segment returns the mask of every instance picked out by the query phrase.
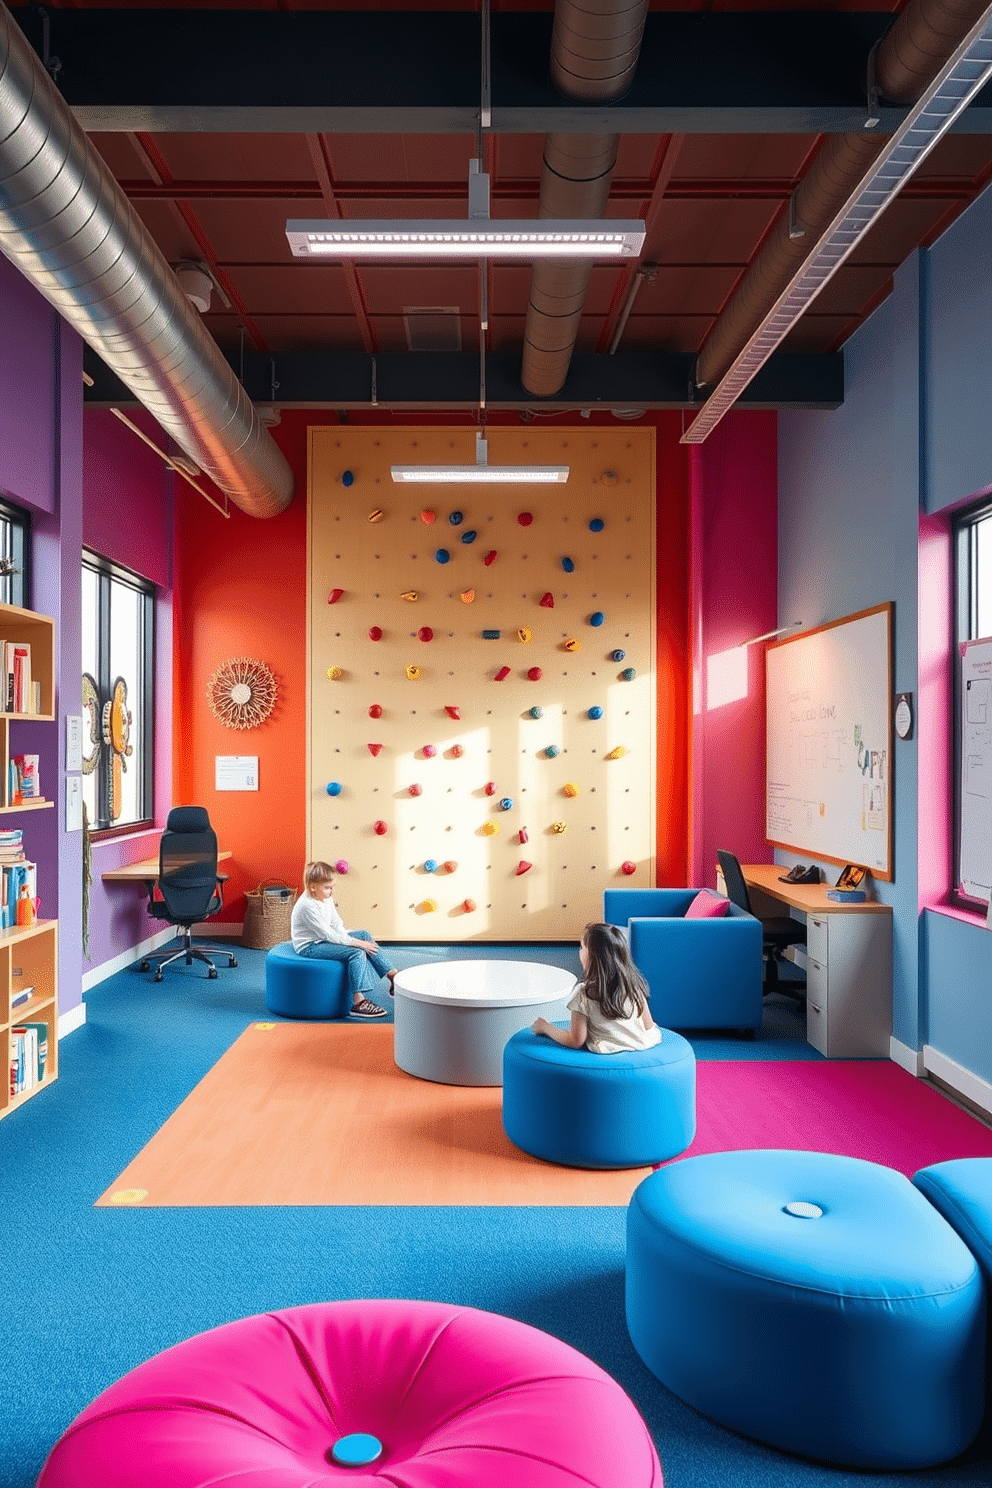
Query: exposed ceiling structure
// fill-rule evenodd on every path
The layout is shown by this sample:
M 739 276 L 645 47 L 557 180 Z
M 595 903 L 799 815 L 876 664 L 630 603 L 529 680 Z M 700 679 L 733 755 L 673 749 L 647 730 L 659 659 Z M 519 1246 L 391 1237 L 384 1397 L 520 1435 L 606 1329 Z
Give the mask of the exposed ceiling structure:
M 256 403 L 340 409 L 469 410 L 478 405 L 480 313 L 487 304 L 487 407 L 537 411 L 687 407 L 698 355 L 761 251 L 793 211 L 793 195 L 832 139 L 865 131 L 870 115 L 865 83 L 871 51 L 906 6 L 845 0 L 826 6 L 786 0 L 771 11 L 719 3 L 626 5 L 647 12 L 632 85 L 617 97 L 608 83 L 591 91 L 551 66 L 554 0 L 492 0 L 490 38 L 491 123 L 480 131 L 483 19 L 480 2 L 268 0 L 215 6 L 48 0 L 10 8 L 84 130 L 169 265 L 199 265 L 182 283 L 210 296 L 201 321 Z M 480 139 L 494 218 L 548 215 L 547 150 L 588 136 L 617 142 L 611 172 L 597 164 L 603 216 L 644 219 L 647 231 L 640 263 L 593 263 L 572 311 L 574 348 L 561 389 L 521 376 L 533 277 L 527 264 L 476 264 L 416 262 L 302 263 L 292 257 L 284 230 L 287 218 L 449 218 L 467 215 L 467 180 Z M 832 407 L 843 399 L 843 344 L 890 291 L 894 272 L 919 245 L 929 245 L 992 179 L 992 89 L 986 88 L 955 123 L 812 303 L 741 396 L 742 407 Z M 91 402 L 126 404 L 135 400 L 93 359 Z M 909 110 L 882 98 L 875 133 L 891 133 Z

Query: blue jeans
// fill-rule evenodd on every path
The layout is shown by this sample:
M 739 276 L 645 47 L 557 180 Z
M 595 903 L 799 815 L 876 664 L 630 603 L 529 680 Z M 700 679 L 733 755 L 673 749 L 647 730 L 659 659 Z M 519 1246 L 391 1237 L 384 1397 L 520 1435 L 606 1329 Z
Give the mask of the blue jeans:
M 301 956 L 312 959 L 344 960 L 347 964 L 348 989 L 351 994 L 364 994 L 375 989 L 384 975 L 392 969 L 392 963 L 379 951 L 371 953 L 352 946 L 324 941 L 309 944 L 299 952 Z M 348 932 L 353 938 L 369 941 L 373 938 L 365 929 Z

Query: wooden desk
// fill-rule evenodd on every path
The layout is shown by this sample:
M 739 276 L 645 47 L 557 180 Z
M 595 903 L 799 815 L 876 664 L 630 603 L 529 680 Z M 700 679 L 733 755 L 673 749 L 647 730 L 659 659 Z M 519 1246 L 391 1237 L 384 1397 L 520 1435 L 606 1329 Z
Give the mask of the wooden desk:
M 134 882 L 153 883 L 158 880 L 160 863 L 159 856 L 137 861 L 102 873 L 101 877 L 104 882 Z M 230 859 L 233 855 L 231 851 L 225 850 L 217 853 L 218 862 Z
M 869 900 L 856 903 L 841 903 L 827 899 L 828 889 L 833 886 L 823 883 L 815 885 L 788 884 L 780 881 L 780 876 L 790 871 L 781 864 L 744 865 L 742 869 L 747 886 L 806 914 L 863 914 L 867 913 L 891 915 L 891 907 Z

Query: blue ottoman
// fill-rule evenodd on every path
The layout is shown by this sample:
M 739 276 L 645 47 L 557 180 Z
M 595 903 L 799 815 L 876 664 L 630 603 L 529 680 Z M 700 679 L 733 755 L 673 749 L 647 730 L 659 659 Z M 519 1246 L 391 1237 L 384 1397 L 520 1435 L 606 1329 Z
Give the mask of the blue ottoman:
M 726 1427 L 802 1457 L 864 1469 L 912 1469 L 948 1460 L 969 1445 L 979 1430 L 983 1408 L 985 1305 L 981 1275 L 968 1247 L 903 1175 L 883 1166 L 829 1154 L 786 1151 L 742 1151 L 693 1157 L 662 1169 L 637 1186 L 628 1210 L 626 1274 L 627 1327 L 643 1362 L 676 1396 Z
M 519 1149 L 553 1163 L 592 1169 L 615 1169 L 639 1167 L 666 1160 L 686 1150 L 695 1136 L 695 1058 L 691 1045 L 678 1034 L 664 1029 L 661 1044 L 647 1050 L 607 1055 L 566 1048 L 527 1029 L 512 1036 L 504 1047 L 502 1119 L 506 1135 Z
M 343 1017 L 350 1011 L 351 1000 L 347 987 L 347 963 L 342 960 L 322 960 L 303 957 L 295 952 L 290 941 L 276 945 L 267 952 L 265 963 L 266 994 L 265 1005 L 268 1010 L 283 1016 L 304 1019 L 327 1019 Z

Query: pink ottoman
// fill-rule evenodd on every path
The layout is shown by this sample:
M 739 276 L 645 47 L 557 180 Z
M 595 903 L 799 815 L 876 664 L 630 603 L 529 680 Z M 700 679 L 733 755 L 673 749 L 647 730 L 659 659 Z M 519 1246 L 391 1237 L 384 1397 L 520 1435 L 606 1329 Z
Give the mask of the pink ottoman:
M 661 1488 L 662 1470 L 645 1424 L 622 1388 L 596 1364 L 559 1340 L 512 1319 L 473 1309 L 425 1301 L 364 1300 L 310 1305 L 241 1319 L 180 1343 L 142 1364 L 111 1386 L 80 1414 L 51 1451 L 37 1488 L 196 1488 L 234 1480 L 243 1488 L 310 1488 L 321 1483 L 388 1484 L 392 1488 L 491 1488 L 560 1488 L 566 1480 L 592 1488 Z

